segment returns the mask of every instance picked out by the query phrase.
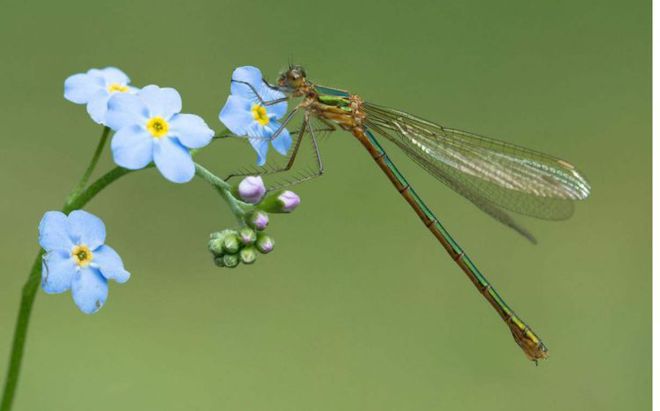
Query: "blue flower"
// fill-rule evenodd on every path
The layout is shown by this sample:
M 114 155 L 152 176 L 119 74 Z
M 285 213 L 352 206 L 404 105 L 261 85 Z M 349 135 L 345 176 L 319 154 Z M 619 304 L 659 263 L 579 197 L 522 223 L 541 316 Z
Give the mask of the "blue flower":
M 112 67 L 108 67 L 103 69 L 91 69 L 86 73 L 80 73 L 72 75 L 65 80 L 64 87 L 64 98 L 77 104 L 87 104 L 87 110 L 92 119 L 99 124 L 105 124 L 105 118 L 107 110 L 107 103 L 111 96 L 116 93 L 134 93 L 138 90 L 133 87 L 129 86 L 130 80 L 127 75 L 117 68 Z
M 51 211 L 45 213 L 39 225 L 39 244 L 47 253 L 43 256 L 42 271 L 42 288 L 47 293 L 62 293 L 71 289 L 73 300 L 82 312 L 89 314 L 96 312 L 103 306 L 108 294 L 108 280 L 112 279 L 120 283 L 126 282 L 131 274 L 124 269 L 122 260 L 115 250 L 105 244 L 105 225 L 99 218 L 85 211 L 75 210 L 67 216 L 61 212 Z
M 165 178 L 176 183 L 184 183 L 190 181 L 196 172 L 189 149 L 197 149 L 208 145 L 215 134 L 199 116 L 191 114 L 181 114 L 181 97 L 174 88 L 163 88 L 153 85 L 149 85 L 140 90 L 137 94 L 117 94 L 111 98 L 108 104 L 107 125 L 116 131 L 111 144 L 113 158 L 116 164 L 129 169 L 142 169 L 154 160 L 156 166 Z
M 287 111 L 287 101 L 267 106 L 263 105 L 259 98 L 265 102 L 276 100 L 286 96 L 281 92 L 270 88 L 264 83 L 262 75 L 258 68 L 250 66 L 236 68 L 232 74 L 231 93 L 219 115 L 220 119 L 231 132 L 238 136 L 247 136 L 250 143 L 257 153 L 257 163 L 260 167 L 265 164 L 270 141 L 279 154 L 285 155 L 290 147 L 292 142 L 288 129 L 284 129 L 273 139 L 274 133 L 281 127 L 277 120 L 283 118 Z

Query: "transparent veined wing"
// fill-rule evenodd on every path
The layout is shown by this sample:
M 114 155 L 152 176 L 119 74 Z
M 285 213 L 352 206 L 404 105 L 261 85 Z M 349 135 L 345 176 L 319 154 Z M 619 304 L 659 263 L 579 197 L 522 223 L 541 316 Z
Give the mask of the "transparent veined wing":
M 447 128 L 400 111 L 365 103 L 364 108 L 367 114 L 366 125 L 400 147 L 408 156 L 441 181 L 495 218 L 529 238 L 528 233 L 514 222 L 502 209 L 543 219 L 560 220 L 569 218 L 574 211 L 573 201 L 587 198 L 590 192 L 589 184 L 573 165 L 563 160 L 522 147 L 466 132 Z

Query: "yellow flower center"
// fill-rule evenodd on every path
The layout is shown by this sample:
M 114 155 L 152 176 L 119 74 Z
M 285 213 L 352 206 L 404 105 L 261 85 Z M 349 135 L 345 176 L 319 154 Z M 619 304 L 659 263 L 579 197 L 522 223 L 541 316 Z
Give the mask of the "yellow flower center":
M 270 119 L 268 115 L 265 107 L 258 104 L 254 104 L 251 110 L 253 117 L 259 124 L 263 126 L 267 125 L 270 121 Z
M 128 86 L 118 83 L 111 83 L 111 84 L 107 86 L 107 88 L 110 93 L 121 92 L 126 92 L 129 90 Z
M 89 248 L 85 245 L 78 245 L 73 248 L 71 253 L 72 259 L 73 257 L 75 263 L 80 267 L 85 267 L 89 265 L 93 259 L 93 254 Z
M 169 124 L 166 120 L 159 116 L 156 116 L 149 119 L 146 126 L 148 131 L 150 132 L 152 136 L 156 138 L 160 138 L 164 136 L 168 133 L 169 128 Z

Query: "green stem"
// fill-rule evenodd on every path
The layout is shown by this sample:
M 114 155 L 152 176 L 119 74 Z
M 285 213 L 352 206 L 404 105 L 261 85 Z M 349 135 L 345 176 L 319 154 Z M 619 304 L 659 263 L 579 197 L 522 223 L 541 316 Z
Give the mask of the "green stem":
M 120 167 L 115 167 L 93 182 L 88 188 L 81 192 L 70 201 L 68 201 L 62 209 L 62 212 L 67 214 L 72 211 L 83 207 L 101 191 L 109 185 L 124 175 L 137 171 L 138 170 L 131 170 Z M 144 169 L 153 167 L 153 165 L 149 165 Z
M 40 282 L 42 269 L 41 260 L 44 252 L 40 249 L 33 264 L 27 280 L 23 288 L 20 305 L 15 327 L 9 366 L 6 377 L 3 397 L 0 406 L 0 411 L 7 411 L 11 409 L 17 386 L 32 308 Z M 62 209 L 65 214 L 73 210 L 81 208 L 97 195 L 102 190 L 121 177 L 134 171 L 118 167 L 116 167 L 105 174 L 93 183 L 86 189 L 69 198 Z
M 252 207 L 251 205 L 240 201 L 235 198 L 232 193 L 233 186 L 228 183 L 197 163 L 195 163 L 196 175 L 215 187 L 219 193 L 228 204 L 231 211 L 238 220 L 239 224 L 244 225 L 244 217 L 247 211 Z
M 69 195 L 66 200 L 66 204 L 68 204 L 83 190 L 92 174 L 95 168 L 102 153 L 110 133 L 110 128 L 106 126 L 103 129 L 102 134 L 96 149 L 88 166 L 86 170 L 78 183 Z
M 41 258 L 44 252 L 40 250 L 37 255 L 31 269 L 27 280 L 23 287 L 19 311 L 15 327 L 9 366 L 7 373 L 4 390 L 4 395 L 0 406 L 0 410 L 5 411 L 10 411 L 16 390 L 23 356 L 26 338 L 30 317 L 35 297 L 40 282 L 41 272 Z

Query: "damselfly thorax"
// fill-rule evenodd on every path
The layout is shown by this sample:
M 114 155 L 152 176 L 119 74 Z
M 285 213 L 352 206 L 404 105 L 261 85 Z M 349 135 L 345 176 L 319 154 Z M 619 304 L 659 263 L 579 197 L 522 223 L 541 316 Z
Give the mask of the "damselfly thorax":
M 293 93 L 294 97 L 298 95 L 303 96 L 303 100 L 299 103 L 298 108 L 302 109 L 313 116 L 327 120 L 343 129 L 347 131 L 351 131 L 356 128 L 361 128 L 366 115 L 362 109 L 362 100 L 359 96 L 350 94 L 346 91 L 346 96 L 336 96 L 321 94 L 314 85 L 306 81 Z

